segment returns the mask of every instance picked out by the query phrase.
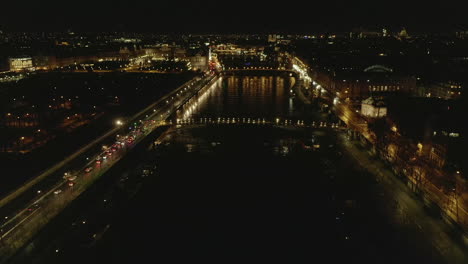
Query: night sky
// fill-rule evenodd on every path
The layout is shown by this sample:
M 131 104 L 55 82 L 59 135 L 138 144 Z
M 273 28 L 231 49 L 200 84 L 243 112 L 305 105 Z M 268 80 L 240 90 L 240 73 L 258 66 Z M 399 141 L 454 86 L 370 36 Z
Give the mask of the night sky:
M 466 1 L 424 1 L 383 1 L 373 0 L 347 1 L 337 0 L 315 1 L 299 1 L 295 0 L 283 1 L 278 4 L 271 4 L 272 1 L 246 1 L 226 0 L 186 1 L 168 0 L 164 1 L 136 0 L 82 0 L 78 1 L 36 0 L 25 0 L 21 1 L 2 1 L 0 20 L 0 29 L 11 31 L 50 31 L 71 29 L 77 31 L 131 31 L 168 33 L 197 32 L 272 32 L 276 31 L 303 32 L 318 30 L 348 30 L 353 27 L 364 26 L 368 27 L 377 26 L 402 27 L 433 30 L 456 25 L 468 25 L 468 17 L 465 13 Z

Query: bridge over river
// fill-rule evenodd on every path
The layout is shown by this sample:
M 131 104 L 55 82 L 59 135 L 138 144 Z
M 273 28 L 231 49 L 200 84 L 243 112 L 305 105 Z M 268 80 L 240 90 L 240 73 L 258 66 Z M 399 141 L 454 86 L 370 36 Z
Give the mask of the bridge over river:
M 385 237 L 384 245 L 379 249 L 386 253 L 389 245 L 397 245 L 398 238 L 389 237 L 399 233 L 379 222 L 394 221 L 407 221 L 409 215 L 415 218 L 415 224 L 410 227 L 415 233 L 410 241 L 417 241 L 418 245 L 431 241 L 434 245 L 424 245 L 425 248 L 434 248 L 439 246 L 461 252 L 446 236 L 432 240 L 422 239 L 421 226 L 428 230 L 439 230 L 432 221 L 425 217 L 424 213 L 395 180 L 380 173 L 381 187 L 375 188 L 376 183 L 364 185 L 369 179 L 363 177 L 365 173 L 351 172 L 354 167 L 352 161 L 360 159 L 375 170 L 384 171 L 384 167 L 377 167 L 377 161 L 368 159 L 364 152 L 352 146 L 344 133 L 332 133 L 346 128 L 346 116 L 352 121 L 350 112 L 333 114 L 329 111 L 324 111 L 313 102 L 304 100 L 300 95 L 300 86 L 309 80 L 298 69 L 292 71 L 280 69 L 257 69 L 253 68 L 221 72 L 221 77 L 208 76 L 196 86 L 178 88 L 148 112 L 142 112 L 141 119 L 136 119 L 137 124 L 141 120 L 141 131 L 136 134 L 137 142 L 162 125 L 169 125 L 172 129 L 173 135 L 181 137 L 180 141 L 187 147 L 186 154 L 193 154 L 194 145 L 190 143 L 195 135 L 210 136 L 197 140 L 201 142 L 212 142 L 207 146 L 215 155 L 211 156 L 207 163 L 197 164 L 203 160 L 196 156 L 187 156 L 187 159 L 180 161 L 181 153 L 177 152 L 168 158 L 172 163 L 168 167 L 166 180 L 175 180 L 174 188 L 165 191 L 166 186 L 159 181 L 148 188 L 149 198 L 139 202 L 149 201 L 151 208 L 157 210 L 154 201 L 161 200 L 175 191 L 176 195 L 165 201 L 169 203 L 180 195 L 185 200 L 195 200 L 204 193 L 209 193 L 212 182 L 200 185 L 200 177 L 192 177 L 193 170 L 202 169 L 198 176 L 217 164 L 211 160 L 219 155 L 219 146 L 242 143 L 244 152 L 232 159 L 227 158 L 237 153 L 219 158 L 221 165 L 214 170 L 214 176 L 210 178 L 218 182 L 225 178 L 230 169 L 224 173 L 225 168 L 237 168 L 243 166 L 232 166 L 233 162 L 242 156 L 248 156 L 244 161 L 256 162 L 260 160 L 255 153 L 250 153 L 254 144 L 263 149 L 274 149 L 280 141 L 280 158 L 270 157 L 270 162 L 261 164 L 258 175 L 265 175 L 258 186 L 264 186 L 276 172 L 276 162 L 284 155 L 291 166 L 281 166 L 285 173 L 280 173 L 276 187 L 280 189 L 289 182 L 293 196 L 297 193 L 297 188 L 303 188 L 305 198 L 310 194 L 317 194 L 305 205 L 306 211 L 311 212 L 310 220 L 315 220 L 322 215 L 331 218 L 315 226 L 314 232 L 307 235 L 307 239 L 316 236 L 318 231 L 324 230 L 324 238 L 330 238 L 330 230 L 335 231 L 339 229 L 336 225 L 341 223 L 346 217 L 340 205 L 340 210 L 328 215 L 322 210 L 316 210 L 317 206 L 340 200 L 338 193 L 344 194 L 347 202 L 349 197 L 358 199 L 363 205 L 355 223 L 347 222 L 359 227 L 354 233 L 345 230 L 337 235 L 343 244 L 351 241 L 359 249 L 363 244 L 363 255 L 374 251 L 375 241 L 364 236 L 360 241 L 359 234 L 363 233 L 362 225 L 375 225 L 375 229 L 385 233 L 368 232 L 370 236 Z M 317 140 L 323 140 L 327 143 L 333 139 L 340 138 L 340 149 L 344 146 L 351 150 L 346 159 L 341 158 L 341 153 L 334 144 L 326 144 L 317 151 L 304 151 L 304 161 L 299 169 L 292 173 L 296 166 L 296 156 L 287 156 L 291 148 L 284 148 L 295 142 L 296 136 L 300 134 L 304 143 L 315 134 L 322 134 Z M 43 203 L 38 207 L 26 206 L 26 217 L 33 215 L 24 224 L 7 236 L 8 241 L 0 245 L 3 249 L 11 249 L 17 246 L 14 239 L 20 240 L 25 233 L 32 235 L 30 228 L 32 220 L 45 215 L 43 211 L 47 206 Z M 104 170 L 96 168 L 88 174 L 84 171 L 86 167 L 79 167 L 79 181 L 83 181 L 81 186 L 87 186 L 84 181 L 102 176 L 107 168 L 118 162 L 126 152 L 123 148 L 101 165 Z M 132 229 L 142 226 L 146 227 L 142 222 L 143 217 L 131 215 L 128 219 L 135 218 L 133 226 L 125 220 L 125 226 Z M 228 187 L 241 176 L 246 176 L 245 180 L 254 180 L 251 174 L 241 171 L 233 174 L 232 180 L 224 185 Z M 376 208 L 385 210 L 384 220 L 374 221 L 377 211 L 366 202 L 376 202 Z M 43 199 L 53 206 L 64 207 L 64 203 L 52 195 Z M 76 195 L 69 189 L 62 197 L 72 200 Z M 319 182 L 320 173 L 310 173 L 321 167 L 327 170 Z M 307 220 L 298 232 L 302 235 L 304 231 L 312 225 Z M 390 226 L 396 230 L 407 230 L 409 224 L 405 222 L 402 228 L 396 225 Z M 143 230 L 162 227 L 151 220 L 150 227 Z M 291 182 L 289 177 L 295 177 L 306 182 Z M 181 143 L 174 140 L 175 144 L 159 144 L 163 148 Z M 291 226 L 297 225 L 297 221 L 301 217 L 292 218 Z M 271 217 L 268 221 L 277 218 L 277 204 L 274 204 L 275 217 Z M 278 222 L 273 229 L 280 229 L 285 222 Z M 283 132 L 288 129 L 287 133 L 294 132 L 294 136 L 283 136 Z M 244 180 L 236 185 L 240 189 L 246 185 Z M 181 192 L 176 193 L 184 183 L 188 187 Z M 155 187 L 160 187 L 160 198 L 153 199 L 158 194 Z M 162 148 L 150 148 L 159 155 Z M 275 167 L 265 174 L 263 170 L 269 166 Z M 392 205 L 401 204 L 411 209 L 401 207 L 396 208 Z M 261 193 L 261 189 L 252 189 L 254 194 Z M 275 134 L 275 138 L 264 141 L 271 134 Z M 384 197 L 380 195 L 385 190 L 390 190 Z M 343 170 L 341 175 L 335 173 L 336 169 Z M 151 239 L 158 240 L 162 236 L 156 235 Z M 238 194 L 238 190 L 234 187 L 232 194 Z M 190 219 L 184 215 L 177 220 Z M 429 232 L 423 234 L 438 234 L 442 232 Z M 220 148 L 228 153 L 231 148 Z M 387 239 L 393 239 L 393 243 L 386 243 Z M 405 211 L 398 215 L 394 210 Z M 288 244 L 292 237 L 283 240 Z M 139 254 L 146 253 L 138 247 Z M 342 181 L 335 180 L 335 176 L 340 177 Z M 310 162 L 317 162 L 314 166 L 310 166 Z M 357 212 L 352 205 L 350 211 Z M 138 244 L 133 240 L 129 240 L 131 244 Z M 237 137 L 236 142 L 228 140 Z M 335 252 L 336 247 L 332 247 L 331 251 Z M 186 169 L 182 173 L 177 169 Z M 283 195 L 277 201 L 283 201 Z M 171 214 L 159 214 L 163 217 Z M 257 232 L 253 228 L 248 232 Z M 168 239 L 162 239 L 164 245 Z M 293 198 L 293 205 L 298 205 Z M 291 215 L 289 210 L 284 215 Z M 363 224 L 363 219 L 370 220 Z M 143 212 L 147 213 L 145 204 Z M 209 200 L 215 200 L 209 195 Z M 213 241 L 219 241 L 217 236 Z M 465 263 L 454 261 L 450 263 Z M 330 187 L 324 189 L 322 185 Z M 149 245 L 154 249 L 154 244 Z M 177 221 L 166 221 L 172 223 Z

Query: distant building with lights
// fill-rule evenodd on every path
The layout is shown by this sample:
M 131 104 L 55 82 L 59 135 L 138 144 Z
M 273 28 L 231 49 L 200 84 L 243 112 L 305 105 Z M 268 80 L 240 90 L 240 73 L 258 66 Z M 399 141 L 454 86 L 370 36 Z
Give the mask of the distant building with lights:
M 208 69 L 209 63 L 209 51 L 205 51 L 204 49 L 189 49 L 187 53 L 191 66 L 192 70 L 197 70 L 204 71 Z
M 365 99 L 372 96 L 384 96 L 398 94 L 408 94 L 412 93 L 416 86 L 416 78 L 396 73 L 392 69 L 382 65 L 371 65 L 360 71 L 359 70 L 345 71 L 337 69 L 336 70 L 332 69 L 326 71 L 322 70 L 315 71 L 314 76 L 317 82 L 334 94 L 337 94 L 340 99 L 360 102 Z
M 409 36 L 406 29 L 405 28 L 401 28 L 403 29 L 398 33 L 398 38 L 401 39 L 405 39 L 409 38 Z
M 33 65 L 33 61 L 31 57 L 19 57 L 17 58 L 9 58 L 9 61 L 10 71 L 20 72 L 21 71 L 27 71 L 34 70 Z
M 362 39 L 375 38 L 379 38 L 383 36 L 383 32 L 382 32 L 377 29 L 371 29 L 359 28 L 355 28 L 349 33 L 349 37 L 352 38 Z
M 467 39 L 468 37 L 468 30 L 464 29 L 465 30 L 459 30 L 455 32 L 455 36 L 458 38 L 463 39 Z
M 378 118 L 383 117 L 387 115 L 387 108 L 386 104 L 383 100 L 379 98 L 370 97 L 362 101 L 361 108 L 361 114 L 364 116 L 374 118 Z
M 276 43 L 277 39 L 277 35 L 273 34 L 269 34 L 271 35 L 268 35 L 268 42 L 271 43 Z
M 442 99 L 456 99 L 460 97 L 461 97 L 464 85 L 464 82 L 460 81 L 451 80 L 448 80 L 444 81 L 440 81 L 429 85 L 426 89 L 426 97 L 434 97 Z

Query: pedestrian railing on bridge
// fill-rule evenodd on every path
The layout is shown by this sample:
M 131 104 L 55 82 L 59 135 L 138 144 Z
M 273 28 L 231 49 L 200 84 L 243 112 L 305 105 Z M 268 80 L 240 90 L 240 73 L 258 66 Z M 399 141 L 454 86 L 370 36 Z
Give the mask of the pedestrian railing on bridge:
M 272 125 L 281 127 L 312 128 L 324 128 L 337 129 L 337 130 L 346 128 L 342 122 L 313 121 L 306 121 L 299 119 L 282 119 L 278 118 L 273 120 L 266 118 L 233 117 L 217 117 L 213 118 L 209 117 L 201 117 L 197 118 L 192 118 L 178 119 L 172 124 L 183 126 L 192 125 L 214 125 L 218 124 L 229 125 L 240 125 L 244 124 L 257 125 Z

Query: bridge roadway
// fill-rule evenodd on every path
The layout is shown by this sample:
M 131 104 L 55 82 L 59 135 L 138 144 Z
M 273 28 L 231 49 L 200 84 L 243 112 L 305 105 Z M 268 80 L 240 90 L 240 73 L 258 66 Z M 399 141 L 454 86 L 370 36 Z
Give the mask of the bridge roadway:
M 182 105 L 204 87 L 213 85 L 220 78 L 212 74 L 206 74 L 203 78 L 189 81 L 133 116 L 127 123 L 132 125 L 127 132 L 122 133 L 123 127 L 116 127 L 108 132 L 25 184 L 17 190 L 4 197 L 0 202 L 1 215 L 3 222 L 0 226 L 0 263 L 5 262 L 36 233 L 81 193 L 87 189 L 90 185 L 123 157 L 139 142 L 161 125 L 165 125 L 167 119 Z M 77 160 L 85 160 L 72 173 L 76 178 L 72 180 L 63 178 L 62 169 Z M 96 146 L 100 148 L 102 142 L 116 141 L 107 152 L 95 153 L 90 159 L 89 150 Z M 58 179 L 41 190 L 38 195 L 35 191 L 35 187 L 47 178 Z M 100 163 L 96 163 L 98 158 Z
M 228 69 L 222 71 L 219 73 L 223 76 L 233 74 L 237 74 L 241 72 L 248 72 L 246 73 L 258 72 L 262 74 L 270 73 L 271 72 L 287 73 L 294 74 L 296 78 L 298 75 L 297 71 L 286 69 L 281 68 L 265 67 L 252 67 L 234 68 L 228 67 Z

